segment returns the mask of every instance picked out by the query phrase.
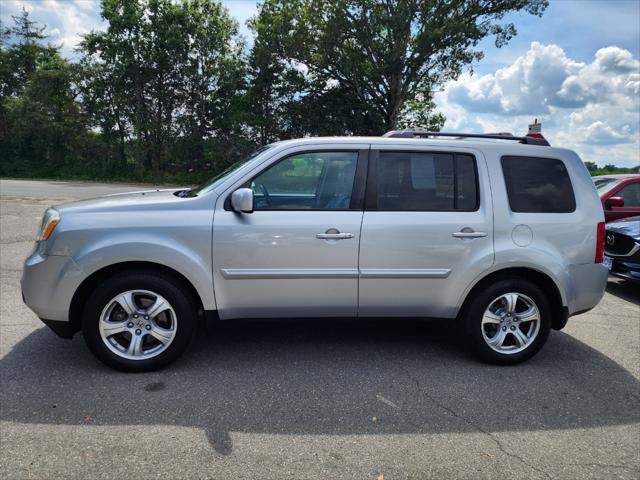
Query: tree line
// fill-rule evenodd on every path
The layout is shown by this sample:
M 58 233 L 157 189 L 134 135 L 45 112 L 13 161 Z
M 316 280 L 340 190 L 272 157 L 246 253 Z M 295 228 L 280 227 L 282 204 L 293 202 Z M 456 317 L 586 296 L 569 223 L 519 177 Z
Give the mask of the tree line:
M 25 177 L 197 181 L 213 175 L 261 145 L 288 138 L 323 135 L 379 135 L 389 130 L 416 124 L 438 131 L 446 121 L 433 102 L 433 92 L 483 57 L 476 45 L 490 35 L 502 47 L 517 33 L 513 24 L 502 21 L 505 14 L 520 11 L 542 16 L 548 0 L 265 0 L 248 24 L 254 36 L 251 46 L 239 33 L 239 26 L 220 2 L 207 0 L 102 0 L 101 13 L 107 29 L 86 34 L 77 49 L 77 61 L 62 58 L 59 47 L 48 42 L 46 28 L 30 18 L 26 10 L 13 18 L 13 25 L 0 25 L 0 175 Z
M 636 174 L 640 173 L 640 166 L 630 167 L 621 167 L 611 164 L 607 164 L 600 168 L 595 162 L 585 161 L 585 165 L 592 176 L 608 175 L 617 174 Z

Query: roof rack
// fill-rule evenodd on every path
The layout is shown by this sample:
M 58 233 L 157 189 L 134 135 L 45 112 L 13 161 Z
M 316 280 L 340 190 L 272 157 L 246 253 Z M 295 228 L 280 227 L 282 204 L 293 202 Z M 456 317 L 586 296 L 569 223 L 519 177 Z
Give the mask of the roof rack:
M 481 134 L 463 133 L 439 132 L 431 132 L 421 129 L 406 129 L 402 130 L 396 130 L 387 132 L 382 136 L 389 138 L 418 138 L 441 137 L 451 137 L 459 139 L 470 138 L 495 139 L 500 140 L 508 140 L 517 141 L 524 144 L 543 146 L 550 146 L 549 142 L 545 139 L 526 136 L 522 137 L 518 137 L 508 133 Z

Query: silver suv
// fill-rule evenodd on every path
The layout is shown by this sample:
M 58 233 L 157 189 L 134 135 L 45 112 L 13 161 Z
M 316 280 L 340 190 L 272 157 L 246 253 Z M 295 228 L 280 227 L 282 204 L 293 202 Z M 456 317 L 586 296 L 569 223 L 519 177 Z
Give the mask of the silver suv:
M 604 233 L 603 212 L 596 190 L 582 161 L 573 151 L 550 147 L 546 141 L 524 137 L 431 134 L 413 130 L 391 132 L 383 137 L 311 138 L 279 142 L 265 147 L 203 186 L 189 190 L 155 190 L 113 195 L 61 205 L 46 211 L 34 251 L 25 262 L 22 283 L 24 302 L 60 336 L 69 337 L 81 329 L 91 351 L 107 365 L 126 371 L 152 370 L 170 363 L 189 346 L 199 321 L 247 318 L 388 317 L 429 317 L 455 320 L 474 351 L 485 361 L 511 365 L 532 357 L 543 345 L 552 329 L 563 329 L 569 317 L 593 308 L 603 296 L 608 270 L 603 264 Z

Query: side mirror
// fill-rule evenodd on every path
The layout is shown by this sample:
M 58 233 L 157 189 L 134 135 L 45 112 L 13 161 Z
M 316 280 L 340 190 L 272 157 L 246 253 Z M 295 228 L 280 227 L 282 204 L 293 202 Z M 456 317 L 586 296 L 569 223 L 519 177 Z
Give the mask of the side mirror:
M 253 191 L 249 188 L 240 188 L 232 193 L 231 200 L 231 205 L 234 211 L 240 213 L 253 213 Z
M 609 208 L 614 207 L 624 207 L 624 199 L 621 197 L 611 197 L 605 201 L 605 205 Z

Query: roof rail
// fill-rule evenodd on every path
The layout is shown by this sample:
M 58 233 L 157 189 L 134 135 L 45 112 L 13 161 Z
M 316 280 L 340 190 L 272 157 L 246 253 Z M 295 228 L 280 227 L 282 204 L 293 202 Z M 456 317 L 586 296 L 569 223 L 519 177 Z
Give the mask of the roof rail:
M 518 137 L 508 133 L 484 134 L 462 133 L 440 132 L 431 132 L 421 129 L 406 129 L 402 130 L 396 130 L 387 132 L 382 136 L 389 138 L 417 138 L 440 137 L 451 137 L 459 139 L 470 138 L 492 139 L 517 141 L 524 144 L 544 146 L 550 146 L 549 142 L 545 139 L 526 136 L 524 137 Z

